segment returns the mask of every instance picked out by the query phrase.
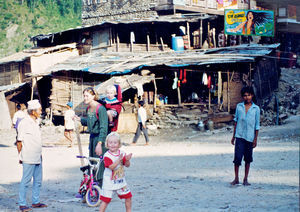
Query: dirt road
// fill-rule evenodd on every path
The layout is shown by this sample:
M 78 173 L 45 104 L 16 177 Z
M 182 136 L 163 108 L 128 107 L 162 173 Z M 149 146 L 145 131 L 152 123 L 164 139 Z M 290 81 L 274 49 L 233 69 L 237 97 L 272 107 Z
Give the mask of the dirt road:
M 262 128 L 259 137 L 258 146 L 254 152 L 254 162 L 251 166 L 249 180 L 252 185 L 247 187 L 240 185 L 232 187 L 228 183 L 233 180 L 233 146 L 229 143 L 232 135 L 232 129 L 217 130 L 213 132 L 201 133 L 192 129 L 172 129 L 157 137 L 151 137 L 151 146 L 143 146 L 144 141 L 141 137 L 137 146 L 131 146 L 123 145 L 122 149 L 128 153 L 132 151 L 133 155 L 131 167 L 126 170 L 127 180 L 133 194 L 133 211 L 140 212 L 164 211 L 168 212 L 191 211 L 299 211 L 299 153 L 300 131 L 300 116 L 294 116 L 289 119 L 285 125 Z M 47 130 L 45 146 L 43 152 L 44 179 L 41 194 L 42 201 L 50 206 L 48 208 L 33 210 L 42 212 L 49 211 L 75 212 L 82 211 L 98 211 L 98 208 L 90 208 L 74 197 L 77 191 L 81 178 L 81 173 L 79 169 L 80 161 L 75 157 L 78 153 L 77 146 L 72 147 L 48 145 L 62 138 L 61 134 L 54 134 Z M 1 139 L 0 144 L 0 211 L 14 211 L 18 209 L 17 201 L 18 187 L 21 177 L 22 168 L 19 164 L 15 146 L 13 145 L 14 135 L 13 130 L 8 132 L 0 132 Z M 107 211 L 125 211 L 123 202 L 115 196 Z M 121 135 L 125 144 L 130 143 L 133 135 Z M 86 143 L 83 147 L 85 155 L 88 153 Z M 88 136 L 84 135 L 83 139 L 85 144 Z M 244 169 L 242 167 L 240 174 L 242 179 Z M 31 203 L 30 193 L 27 201 Z

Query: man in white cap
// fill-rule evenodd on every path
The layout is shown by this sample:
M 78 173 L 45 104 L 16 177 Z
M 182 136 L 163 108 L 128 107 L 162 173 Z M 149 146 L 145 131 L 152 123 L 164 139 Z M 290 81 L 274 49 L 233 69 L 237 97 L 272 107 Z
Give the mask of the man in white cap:
M 42 111 L 41 105 L 38 100 L 32 100 L 28 101 L 28 105 L 27 110 L 29 115 L 19 122 L 18 128 L 17 147 L 20 157 L 20 162 L 23 166 L 23 174 L 22 179 L 20 184 L 19 195 L 19 209 L 23 212 L 31 211 L 31 208 L 27 206 L 26 197 L 27 189 L 33 177 L 32 198 L 32 208 L 40 208 L 47 207 L 47 205 L 40 203 L 40 190 L 42 182 L 42 148 L 41 131 L 39 125 L 38 119 L 40 118 Z

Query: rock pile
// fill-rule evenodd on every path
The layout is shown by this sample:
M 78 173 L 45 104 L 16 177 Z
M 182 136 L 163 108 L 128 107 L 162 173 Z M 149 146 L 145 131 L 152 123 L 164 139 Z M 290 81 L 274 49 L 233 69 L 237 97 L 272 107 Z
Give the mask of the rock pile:
M 300 69 L 293 69 L 281 68 L 281 74 L 279 84 L 278 91 L 274 92 L 274 95 L 264 100 L 262 106 L 262 110 L 261 123 L 263 125 L 273 125 L 277 123 L 279 124 L 283 124 L 285 119 L 292 115 L 296 115 L 300 114 Z

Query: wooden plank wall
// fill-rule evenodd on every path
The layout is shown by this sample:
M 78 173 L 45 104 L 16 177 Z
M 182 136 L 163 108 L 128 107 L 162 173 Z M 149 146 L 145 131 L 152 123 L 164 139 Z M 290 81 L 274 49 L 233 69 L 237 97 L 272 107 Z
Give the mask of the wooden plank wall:
M 229 81 L 232 79 L 231 83 L 230 81 L 229 89 L 230 107 L 231 110 L 235 109 L 237 104 L 238 103 L 242 101 L 242 96 L 241 98 L 240 92 L 243 87 L 243 84 L 240 78 L 240 74 L 238 73 L 233 73 L 234 74 L 232 77 L 232 72 L 231 71 Z M 228 100 L 227 96 L 227 80 L 224 82 L 223 80 L 223 95 L 222 93 L 223 99 L 223 108 L 227 108 L 227 104 Z
M 6 64 L 0 65 L 0 86 L 3 85 L 8 85 L 22 82 L 20 81 L 19 72 L 19 63 L 10 63 Z
M 100 82 L 93 81 L 95 82 L 85 82 L 81 79 L 83 78 L 79 78 L 65 77 L 67 76 L 60 77 L 56 76 L 56 77 L 52 79 L 52 85 L 51 94 L 49 98 L 49 99 L 53 113 L 53 115 L 63 115 L 64 111 L 67 109 L 66 106 L 67 102 L 72 101 L 73 103 L 73 107 L 77 115 L 84 115 L 86 111 L 86 107 L 87 107 L 83 102 L 83 90 L 88 87 L 93 87 L 100 83 Z

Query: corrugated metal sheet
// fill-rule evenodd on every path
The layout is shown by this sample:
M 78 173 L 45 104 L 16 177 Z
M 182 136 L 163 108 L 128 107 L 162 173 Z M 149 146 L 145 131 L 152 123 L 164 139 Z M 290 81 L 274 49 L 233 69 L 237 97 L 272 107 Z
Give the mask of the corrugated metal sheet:
M 108 74 L 112 75 L 117 74 L 126 74 L 134 70 L 141 69 L 145 67 L 158 66 L 163 65 L 171 67 L 202 66 L 200 65 L 215 64 L 253 62 L 256 57 L 268 55 L 271 51 L 279 46 L 279 44 L 269 45 L 264 46 L 260 45 L 246 45 L 214 49 L 204 50 L 199 50 L 176 52 L 172 51 L 166 52 L 134 52 L 110 53 L 96 52 L 72 58 L 64 62 L 51 67 L 44 73 L 41 75 L 47 75 L 51 73 L 64 70 L 67 71 L 82 71 L 99 74 Z
M 70 48 L 75 49 L 76 47 L 76 43 L 72 43 L 70 44 L 58 45 L 53 47 L 41 48 L 36 48 L 25 50 L 21 52 L 16 53 L 7 57 L 1 58 L 0 60 L 0 64 L 3 64 L 13 62 L 19 62 L 24 61 L 24 60 L 33 56 L 37 56 L 53 51 L 65 48 Z
M 16 84 L 1 86 L 0 87 L 0 92 L 5 91 L 5 92 L 9 91 L 14 90 L 26 84 L 27 83 L 16 83 Z
M 60 34 L 71 31 L 75 31 L 79 30 L 86 29 L 93 27 L 103 26 L 106 25 L 127 24 L 149 23 L 171 23 L 188 22 L 186 21 L 192 22 L 196 22 L 201 19 L 213 19 L 217 16 L 199 13 L 197 14 L 187 14 L 169 15 L 153 17 L 145 18 L 141 18 L 125 19 L 117 20 L 105 21 L 98 23 L 100 24 L 91 25 L 79 26 L 75 28 L 71 28 L 63 31 L 52 33 L 46 34 L 42 34 L 31 37 L 31 40 L 39 40 L 48 39 L 55 35 Z

